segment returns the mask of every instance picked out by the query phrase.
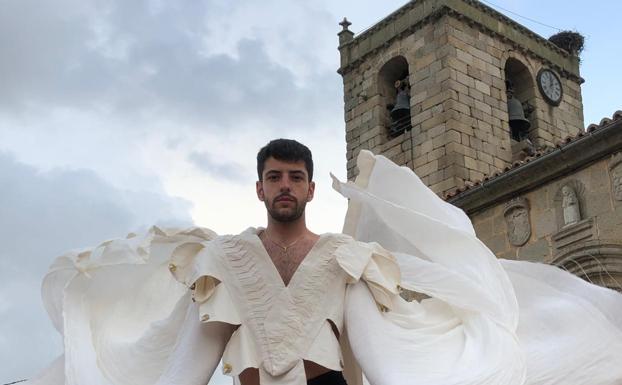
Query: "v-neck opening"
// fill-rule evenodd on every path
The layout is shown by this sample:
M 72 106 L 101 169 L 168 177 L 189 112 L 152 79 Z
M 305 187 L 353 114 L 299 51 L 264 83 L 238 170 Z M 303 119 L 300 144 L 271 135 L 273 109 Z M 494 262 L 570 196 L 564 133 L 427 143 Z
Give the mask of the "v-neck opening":
M 259 236 L 259 231 L 266 231 L 262 227 L 253 231 L 254 240 L 257 244 L 257 246 L 260 250 L 260 254 L 262 254 L 267 263 L 270 265 L 270 269 L 276 277 L 282 287 L 288 289 L 293 286 L 300 270 L 302 270 L 306 264 L 310 263 L 310 260 L 313 255 L 325 240 L 325 234 L 320 234 L 317 240 L 305 255 L 296 268 L 287 284 L 285 282 L 268 251 Z

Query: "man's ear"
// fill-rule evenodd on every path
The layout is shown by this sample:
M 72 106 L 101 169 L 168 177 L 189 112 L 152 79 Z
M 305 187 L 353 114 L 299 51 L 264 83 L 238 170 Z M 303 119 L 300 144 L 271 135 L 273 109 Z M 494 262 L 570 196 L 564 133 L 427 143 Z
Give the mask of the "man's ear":
M 256 193 L 259 200 L 263 202 L 265 199 L 262 181 L 257 181 L 256 184 Z
M 307 198 L 307 202 L 309 202 L 313 200 L 314 196 L 315 186 L 315 181 L 314 183 L 313 181 L 309 183 L 309 186 Z

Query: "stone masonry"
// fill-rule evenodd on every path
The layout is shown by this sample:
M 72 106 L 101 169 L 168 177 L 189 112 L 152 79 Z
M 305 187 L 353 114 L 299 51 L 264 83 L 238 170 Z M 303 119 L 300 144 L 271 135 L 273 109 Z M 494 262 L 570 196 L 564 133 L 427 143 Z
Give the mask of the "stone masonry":
M 339 36 L 340 66 L 339 73 L 343 76 L 348 179 L 357 176 L 356 158 L 360 150 L 368 149 L 414 170 L 431 189 L 465 211 L 472 220 L 478 237 L 500 258 L 534 261 L 554 264 L 596 284 L 622 291 L 622 111 L 584 130 L 579 59 L 517 23 L 475 0 L 417 0 L 408 3 L 375 25 L 355 36 L 345 18 Z M 530 124 L 527 134 L 510 136 L 506 88 L 509 83 Z M 559 78 L 563 92 L 559 105 L 548 104 L 536 82 L 542 69 L 551 70 Z M 396 88 L 409 90 L 410 122 L 405 131 L 397 130 L 390 112 L 397 100 Z
M 600 125 L 591 125 L 587 132 L 571 137 L 553 149 L 548 149 L 510 167 L 504 172 L 489 176 L 477 184 L 449 193 L 446 199 L 466 211 L 473 223 L 477 236 L 500 258 L 550 263 L 561 267 L 591 282 L 622 291 L 622 112 L 617 112 L 612 119 L 603 119 Z M 526 203 L 527 211 L 526 216 L 520 224 L 508 215 L 507 206 L 518 199 Z M 564 197 L 564 189 L 571 190 L 576 199 L 572 199 L 576 208 L 568 216 L 568 201 Z M 513 242 L 516 238 L 525 239 L 520 242 Z
M 355 166 L 357 153 L 364 148 L 386 156 L 398 164 L 410 167 L 437 193 L 443 193 L 502 169 L 513 162 L 512 145 L 509 132 L 505 83 L 505 66 L 509 59 L 520 62 L 525 69 L 524 84 L 526 99 L 535 109 L 531 116 L 532 126 L 529 134 L 538 147 L 550 146 L 568 135 L 574 135 L 583 129 L 583 120 L 578 59 L 502 15 L 476 1 L 423 0 L 409 3 L 368 30 L 354 37 L 345 24 L 340 39 L 341 67 L 339 71 L 343 75 L 346 130 L 348 178 L 353 179 L 357 173 Z M 403 57 L 407 63 L 408 79 L 410 83 L 411 130 L 395 138 L 388 137 L 386 104 L 390 101 L 384 93 L 380 74 L 384 66 L 396 57 Z M 547 104 L 536 89 L 536 75 L 542 67 L 554 69 L 562 81 L 564 92 L 562 103 L 556 107 Z

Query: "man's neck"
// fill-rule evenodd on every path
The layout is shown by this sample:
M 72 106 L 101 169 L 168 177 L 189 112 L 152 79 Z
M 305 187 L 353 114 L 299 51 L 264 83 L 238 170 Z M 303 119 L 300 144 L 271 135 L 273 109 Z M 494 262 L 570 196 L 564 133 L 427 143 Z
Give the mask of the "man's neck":
M 275 241 L 285 244 L 295 241 L 307 234 L 311 234 L 311 232 L 307 229 L 304 214 L 298 219 L 291 222 L 282 222 L 276 221 L 270 217 L 268 219 L 268 224 L 266 230 L 265 230 L 269 237 Z

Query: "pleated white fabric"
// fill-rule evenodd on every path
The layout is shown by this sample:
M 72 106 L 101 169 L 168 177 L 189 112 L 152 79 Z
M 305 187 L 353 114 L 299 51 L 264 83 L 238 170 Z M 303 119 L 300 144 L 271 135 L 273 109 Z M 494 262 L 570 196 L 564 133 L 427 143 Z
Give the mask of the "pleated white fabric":
M 375 305 L 365 284 L 359 283 L 349 288 L 345 312 L 347 330 L 354 355 L 372 385 L 423 384 L 429 385 L 466 384 L 520 385 L 551 384 L 622 384 L 622 295 L 611 290 L 597 287 L 552 266 L 527 262 L 499 261 L 476 237 L 468 217 L 460 210 L 438 198 L 410 169 L 398 167 L 383 157 L 361 152 L 358 163 L 360 173 L 356 183 L 341 183 L 335 180 L 334 187 L 351 201 L 344 230 L 358 240 L 378 242 L 396 254 L 402 273 L 401 287 L 427 294 L 432 298 L 410 303 L 396 299 L 393 311 L 385 313 L 374 312 Z
M 200 325 L 198 308 L 190 299 L 190 291 L 170 274 L 169 263 L 173 251 L 181 244 L 206 241 L 215 237 L 214 232 L 194 227 L 186 231 L 164 230 L 154 227 L 141 237 L 132 234 L 126 239 L 105 242 L 93 249 L 69 253 L 57 258 L 44 279 L 42 287 L 43 302 L 56 329 L 63 335 L 64 353 L 48 368 L 26 384 L 33 385 L 154 385 L 172 385 L 177 383 L 169 379 L 182 380 L 187 385 L 204 385 L 218 364 L 227 338 L 226 331 L 218 324 Z M 183 376 L 177 375 L 181 360 L 185 364 Z
M 349 242 L 335 249 L 335 259 L 349 278 L 344 307 L 344 367 L 350 385 L 361 384 L 356 368 L 360 365 L 370 385 L 609 385 L 622 384 L 622 294 L 590 284 L 552 266 L 525 262 L 501 261 L 477 239 L 469 218 L 460 210 L 437 197 L 413 173 L 369 152 L 361 152 L 358 164 L 360 173 L 356 183 L 333 182 L 336 189 L 351 200 L 343 232 L 369 244 Z M 42 285 L 43 302 L 55 327 L 63 336 L 65 353 L 27 385 L 206 385 L 215 370 L 233 331 L 234 318 L 222 296 L 214 295 L 192 302 L 188 272 L 197 267 L 197 253 L 212 244 L 216 235 L 207 229 L 165 230 L 154 227 L 146 234 L 103 243 L 92 250 L 69 253 L 56 259 Z M 426 294 L 431 297 L 420 302 L 406 302 L 398 295 L 400 287 Z M 215 322 L 201 322 L 207 307 Z M 202 287 L 216 293 L 214 285 Z

